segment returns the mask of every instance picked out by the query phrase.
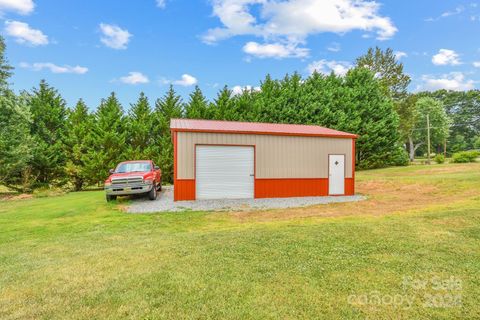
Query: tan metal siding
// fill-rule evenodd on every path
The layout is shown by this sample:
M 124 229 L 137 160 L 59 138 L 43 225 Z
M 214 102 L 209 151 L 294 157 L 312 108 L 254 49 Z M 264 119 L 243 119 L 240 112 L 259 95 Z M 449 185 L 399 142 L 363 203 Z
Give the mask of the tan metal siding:
M 194 179 L 194 153 L 195 144 L 256 145 L 256 178 L 328 178 L 328 154 L 345 154 L 346 178 L 352 178 L 352 139 L 337 138 L 266 135 L 211 133 L 185 132 L 178 132 L 178 140 L 177 144 L 178 152 L 177 157 L 178 179 Z

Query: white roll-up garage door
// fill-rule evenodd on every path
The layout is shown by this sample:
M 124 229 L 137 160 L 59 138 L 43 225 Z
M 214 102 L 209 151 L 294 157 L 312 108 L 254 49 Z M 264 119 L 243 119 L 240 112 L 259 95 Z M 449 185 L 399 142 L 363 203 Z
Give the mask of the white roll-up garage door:
M 254 148 L 249 146 L 216 146 L 202 145 L 196 147 L 196 199 L 220 199 L 224 198 L 231 199 L 254 198 Z

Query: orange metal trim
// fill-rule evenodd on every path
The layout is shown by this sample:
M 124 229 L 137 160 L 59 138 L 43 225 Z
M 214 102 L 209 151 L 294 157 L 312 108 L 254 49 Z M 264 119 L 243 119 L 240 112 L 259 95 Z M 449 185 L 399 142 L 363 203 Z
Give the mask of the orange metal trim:
M 351 195 L 354 195 L 355 193 L 355 174 L 356 156 L 356 140 L 354 139 L 352 139 L 352 180 L 351 191 Z M 347 194 L 347 189 L 346 192 Z
M 353 195 L 355 194 L 354 189 L 354 178 L 345 178 L 345 195 Z
M 255 188 L 255 198 L 270 198 L 293 197 L 318 196 L 328 196 L 328 178 L 302 178 L 294 179 L 296 178 L 280 179 L 265 179 L 256 179 Z
M 193 179 L 178 179 L 175 181 L 174 190 L 174 201 L 193 200 L 195 200 L 195 180 Z

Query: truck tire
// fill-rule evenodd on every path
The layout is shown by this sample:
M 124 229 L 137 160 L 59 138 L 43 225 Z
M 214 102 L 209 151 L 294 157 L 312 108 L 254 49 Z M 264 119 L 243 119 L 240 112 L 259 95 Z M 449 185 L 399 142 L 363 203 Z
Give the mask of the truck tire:
M 158 186 L 158 191 L 160 191 L 161 193 L 162 189 L 162 181 L 161 178 Z
M 156 200 L 157 196 L 157 189 L 156 185 L 153 185 L 151 190 L 148 192 L 148 196 L 149 200 Z
M 109 202 L 117 199 L 117 196 L 115 195 L 106 195 L 106 201 Z

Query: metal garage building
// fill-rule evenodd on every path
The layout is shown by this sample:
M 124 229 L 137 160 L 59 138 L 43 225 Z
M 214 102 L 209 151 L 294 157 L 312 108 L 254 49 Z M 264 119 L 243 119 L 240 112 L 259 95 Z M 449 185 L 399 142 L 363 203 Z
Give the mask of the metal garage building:
M 202 120 L 172 119 L 170 125 L 174 146 L 174 200 L 216 199 L 225 198 L 263 198 L 341 195 L 354 195 L 354 169 L 355 141 L 357 135 L 317 126 L 303 125 L 276 124 Z

